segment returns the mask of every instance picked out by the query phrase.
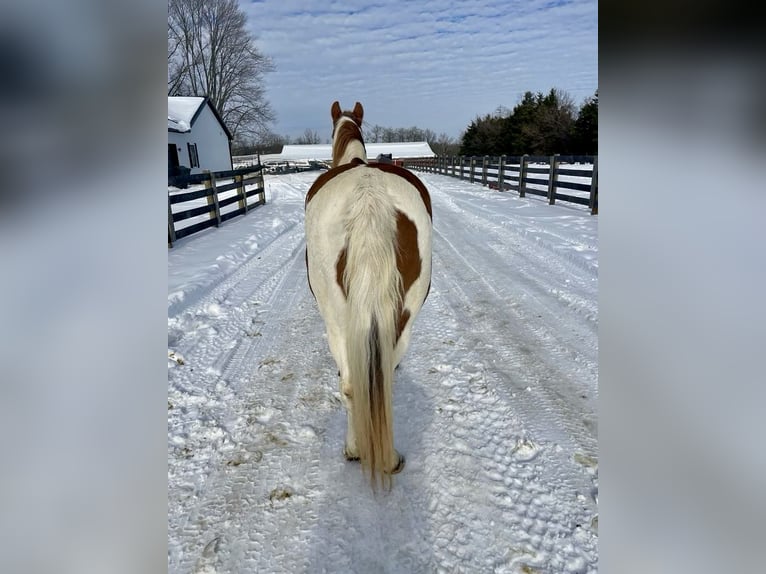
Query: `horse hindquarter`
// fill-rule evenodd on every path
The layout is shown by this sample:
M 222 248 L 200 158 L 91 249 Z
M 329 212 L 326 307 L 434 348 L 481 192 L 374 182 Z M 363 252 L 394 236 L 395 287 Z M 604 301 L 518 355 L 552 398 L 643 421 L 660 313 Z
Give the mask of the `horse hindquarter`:
M 306 211 L 307 253 L 310 283 L 326 325 L 331 351 L 341 372 L 341 387 L 345 397 L 358 455 L 373 478 L 393 469 L 399 461 L 394 449 L 391 400 L 394 368 L 406 350 L 412 323 L 424 300 L 430 283 L 430 217 L 417 190 L 401 177 L 364 166 L 360 166 L 323 182 L 321 191 L 311 194 Z

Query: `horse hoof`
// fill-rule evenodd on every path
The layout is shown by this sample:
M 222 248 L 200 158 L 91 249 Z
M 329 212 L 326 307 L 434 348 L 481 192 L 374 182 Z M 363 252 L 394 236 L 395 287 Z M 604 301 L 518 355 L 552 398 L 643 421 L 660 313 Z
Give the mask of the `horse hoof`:
M 354 462 L 358 462 L 360 460 L 359 456 L 355 455 L 352 455 L 346 447 L 344 447 L 343 452 L 344 458 L 348 461 Z
M 403 469 L 406 463 L 406 460 L 404 456 L 398 453 L 398 462 L 396 466 L 388 473 L 391 474 L 396 474 L 400 473 Z

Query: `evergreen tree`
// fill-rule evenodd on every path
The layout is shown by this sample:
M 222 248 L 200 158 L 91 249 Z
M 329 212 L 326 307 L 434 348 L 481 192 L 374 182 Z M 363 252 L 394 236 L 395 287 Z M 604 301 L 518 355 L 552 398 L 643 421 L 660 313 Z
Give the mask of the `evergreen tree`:
M 531 127 L 534 123 L 536 111 L 538 104 L 537 99 L 532 92 L 527 90 L 519 103 L 514 108 L 510 116 L 505 120 L 504 124 L 503 152 L 509 155 L 522 155 L 526 153 L 532 153 L 530 143 L 532 138 Z M 542 94 L 538 94 L 539 99 Z
M 469 125 L 462 137 L 460 153 L 466 155 L 551 155 L 555 153 L 565 154 L 574 153 L 577 142 L 574 134 L 575 118 L 575 106 L 573 100 L 566 92 L 553 88 L 546 94 L 539 92 L 535 94 L 530 91 L 525 92 L 517 105 L 509 112 L 505 107 L 499 107 L 493 116 L 478 117 Z
M 590 155 L 596 155 L 598 152 L 598 89 L 592 97 L 587 99 L 581 108 L 573 129 L 573 134 L 574 146 L 576 153 Z

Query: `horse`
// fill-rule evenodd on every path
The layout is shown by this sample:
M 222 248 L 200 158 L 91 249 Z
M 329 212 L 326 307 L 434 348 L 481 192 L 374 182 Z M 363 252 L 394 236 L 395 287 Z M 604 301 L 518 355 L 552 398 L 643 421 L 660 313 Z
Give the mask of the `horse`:
M 359 461 L 375 489 L 379 483 L 390 489 L 392 477 L 403 469 L 406 459 L 394 448 L 392 398 L 394 374 L 410 343 L 413 323 L 430 291 L 431 277 L 432 214 L 429 191 L 410 170 L 387 162 L 368 162 L 362 132 L 363 106 L 357 101 L 352 111 L 342 111 L 337 100 L 330 109 L 333 126 L 331 168 L 319 176 L 308 191 L 305 200 L 306 261 L 309 288 L 315 299 L 324 322 L 330 350 L 339 371 L 341 400 L 347 415 L 347 429 L 343 453 L 348 461 Z

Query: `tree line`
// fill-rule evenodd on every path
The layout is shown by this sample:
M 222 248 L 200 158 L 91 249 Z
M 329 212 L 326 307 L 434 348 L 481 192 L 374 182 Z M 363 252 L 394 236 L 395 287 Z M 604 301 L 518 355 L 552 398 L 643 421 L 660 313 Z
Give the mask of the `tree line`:
M 578 107 L 570 95 L 554 87 L 546 94 L 527 91 L 513 109 L 500 106 L 494 113 L 476 117 L 461 134 L 457 140 L 444 133 L 437 134 L 432 130 L 415 127 L 396 128 L 373 125 L 363 125 L 364 142 L 377 143 L 426 141 L 437 155 L 444 156 L 461 155 L 471 156 L 528 155 L 596 155 L 598 151 L 598 90 Z M 235 156 L 255 153 L 279 153 L 285 144 L 307 144 L 330 143 L 329 139 L 322 140 L 316 131 L 307 129 L 304 134 L 294 139 L 270 133 L 257 142 L 234 146 Z
M 571 97 L 566 93 L 553 87 L 548 94 L 526 92 L 512 111 L 501 107 L 495 113 L 475 118 L 467 128 L 461 137 L 460 155 L 551 155 L 557 153 L 567 155 L 596 155 L 598 148 L 598 90 L 577 109 Z
M 436 134 L 433 130 L 419 128 L 415 126 L 403 128 L 384 127 L 376 124 L 371 126 L 365 124 L 362 128 L 364 141 L 368 143 L 415 142 L 427 141 L 433 151 L 439 155 L 457 155 L 461 143 L 445 133 Z M 298 145 L 331 143 L 329 138 L 322 139 L 316 130 L 307 129 L 299 136 L 293 139 L 288 135 L 280 135 L 269 132 L 256 140 L 234 142 L 232 146 L 232 154 L 237 155 L 248 155 L 258 153 L 270 154 L 279 153 L 284 145 L 294 144 Z

